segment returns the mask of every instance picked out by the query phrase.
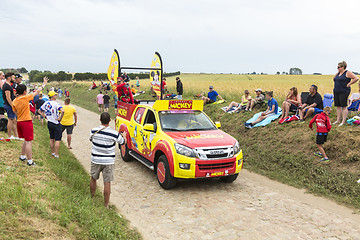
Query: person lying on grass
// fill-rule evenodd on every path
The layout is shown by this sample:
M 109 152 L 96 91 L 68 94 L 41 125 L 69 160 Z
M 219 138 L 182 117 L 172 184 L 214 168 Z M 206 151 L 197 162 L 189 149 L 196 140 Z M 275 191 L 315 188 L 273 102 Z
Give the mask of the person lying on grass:
M 240 103 L 234 102 L 234 101 L 230 103 L 231 104 L 227 107 L 226 112 L 230 112 L 233 107 L 235 107 L 234 111 L 232 112 L 237 112 L 245 109 L 248 103 L 251 99 L 251 97 L 248 90 L 245 90 Z
M 320 157 L 322 162 L 328 162 L 329 160 L 328 156 L 327 156 L 323 147 L 323 145 L 327 140 L 327 136 L 331 129 L 331 125 L 330 120 L 328 116 L 331 112 L 331 108 L 329 107 L 325 107 L 321 113 L 316 115 L 309 123 L 309 127 L 312 131 L 313 129 L 313 124 L 315 121 L 317 129 L 316 142 L 316 143 L 319 150 L 320 151 L 313 154 L 319 157 Z
M 268 117 L 278 114 L 278 105 L 277 101 L 273 98 L 273 93 L 272 91 L 270 92 L 266 92 L 266 98 L 268 101 L 268 107 L 266 111 L 261 113 L 261 114 L 254 122 L 250 123 L 245 123 L 245 127 L 250 129 L 256 124 L 262 121 Z

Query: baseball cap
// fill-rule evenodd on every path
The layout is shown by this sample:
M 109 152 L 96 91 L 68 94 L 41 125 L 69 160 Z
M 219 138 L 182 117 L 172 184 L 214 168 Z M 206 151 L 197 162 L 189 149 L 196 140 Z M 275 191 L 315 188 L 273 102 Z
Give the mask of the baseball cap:
M 57 93 L 53 91 L 50 91 L 48 94 L 48 95 L 50 98 L 54 96 L 55 95 L 57 95 Z
M 176 80 L 179 80 L 180 78 L 181 77 L 176 77 Z
M 15 74 L 15 78 L 22 78 L 22 75 L 18 74 Z
M 213 86 L 209 86 L 209 89 L 213 89 Z
M 263 89 L 259 88 L 254 91 L 257 92 L 259 91 L 262 92 L 262 90 Z

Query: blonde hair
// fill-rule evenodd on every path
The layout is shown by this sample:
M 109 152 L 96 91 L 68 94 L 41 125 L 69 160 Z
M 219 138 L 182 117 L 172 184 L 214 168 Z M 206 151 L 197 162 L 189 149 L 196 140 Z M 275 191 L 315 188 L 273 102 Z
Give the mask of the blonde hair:
M 341 67 L 344 67 L 345 70 L 347 67 L 347 63 L 344 61 L 342 61 L 337 64 Z
M 330 113 L 331 112 L 331 108 L 329 106 L 325 106 L 327 107 L 324 107 L 323 111 L 325 112 L 329 112 Z

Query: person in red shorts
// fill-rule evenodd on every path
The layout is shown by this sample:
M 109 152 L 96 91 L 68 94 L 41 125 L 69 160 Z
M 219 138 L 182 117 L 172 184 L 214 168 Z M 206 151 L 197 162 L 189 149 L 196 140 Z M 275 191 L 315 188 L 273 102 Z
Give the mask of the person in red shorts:
M 18 85 L 16 89 L 18 96 L 13 102 L 12 107 L 13 111 L 17 114 L 18 119 L 17 120 L 17 128 L 19 137 L 25 140 L 22 146 L 21 154 L 19 158 L 22 162 L 27 160 L 27 166 L 34 166 L 36 165 L 32 158 L 32 145 L 31 141 L 33 140 L 33 126 L 32 119 L 30 114 L 30 110 L 29 101 L 33 100 L 35 96 L 39 94 L 44 88 L 47 83 L 48 79 L 47 77 L 44 77 L 44 81 L 42 86 L 37 89 L 34 93 L 27 94 L 27 87 L 23 84 Z

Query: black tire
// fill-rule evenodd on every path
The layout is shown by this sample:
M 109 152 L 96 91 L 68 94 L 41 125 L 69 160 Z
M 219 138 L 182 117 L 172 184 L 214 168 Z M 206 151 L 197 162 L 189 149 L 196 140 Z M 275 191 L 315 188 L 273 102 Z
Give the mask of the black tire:
M 133 159 L 133 158 L 129 153 L 130 150 L 129 149 L 127 145 L 128 144 L 121 145 L 119 144 L 120 153 L 123 160 L 123 161 L 128 162 L 132 161 Z M 123 153 L 122 148 L 122 147 L 126 148 L 124 149 L 125 153 Z
M 168 161 L 165 155 L 161 155 L 158 160 L 156 168 L 156 173 L 158 182 L 161 187 L 166 190 L 170 189 L 176 186 L 177 182 L 176 178 L 175 178 L 171 175 L 169 166 Z M 160 173 L 163 172 L 163 174 Z
M 225 183 L 231 183 L 237 179 L 238 175 L 239 174 L 233 174 L 235 175 L 223 176 L 225 177 L 220 177 L 220 181 L 224 182 Z

